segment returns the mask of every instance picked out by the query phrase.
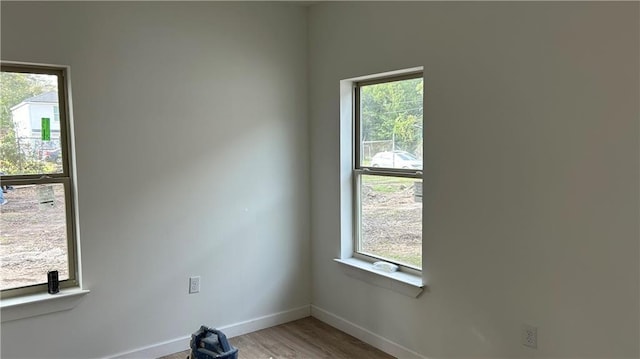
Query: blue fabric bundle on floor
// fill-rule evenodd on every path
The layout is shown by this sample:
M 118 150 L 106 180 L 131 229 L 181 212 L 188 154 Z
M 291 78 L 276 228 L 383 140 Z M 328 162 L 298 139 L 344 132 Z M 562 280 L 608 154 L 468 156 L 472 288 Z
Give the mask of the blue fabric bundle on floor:
M 201 326 L 201 328 L 192 335 L 190 344 L 191 352 L 190 359 L 237 359 L 238 355 L 238 349 L 230 345 L 224 333 L 216 329 L 209 328 L 205 326 Z

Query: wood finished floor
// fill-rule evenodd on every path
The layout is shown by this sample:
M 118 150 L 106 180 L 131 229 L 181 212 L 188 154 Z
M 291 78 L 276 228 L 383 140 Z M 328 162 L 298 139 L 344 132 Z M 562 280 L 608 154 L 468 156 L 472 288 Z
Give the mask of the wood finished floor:
M 230 343 L 239 350 L 239 359 L 277 359 L 281 358 L 312 359 L 319 358 L 352 359 L 388 359 L 393 357 L 367 344 L 312 317 L 298 320 L 229 339 Z M 185 359 L 190 351 L 184 351 L 160 358 L 161 359 Z

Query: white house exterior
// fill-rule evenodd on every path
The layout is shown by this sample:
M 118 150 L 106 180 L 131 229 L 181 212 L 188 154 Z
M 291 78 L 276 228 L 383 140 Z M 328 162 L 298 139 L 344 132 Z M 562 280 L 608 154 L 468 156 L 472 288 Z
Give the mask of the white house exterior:
M 51 91 L 27 99 L 15 106 L 11 108 L 12 115 L 12 119 L 14 123 L 17 139 L 25 152 L 37 151 L 49 148 L 59 147 L 60 135 L 60 120 L 58 102 L 58 93 Z M 50 118 L 50 141 L 42 141 L 42 118 Z

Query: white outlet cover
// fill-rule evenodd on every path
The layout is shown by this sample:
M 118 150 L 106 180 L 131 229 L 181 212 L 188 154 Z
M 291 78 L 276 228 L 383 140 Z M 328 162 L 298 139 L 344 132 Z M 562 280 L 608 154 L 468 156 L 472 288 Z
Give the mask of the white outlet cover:
M 521 344 L 524 346 L 535 349 L 537 348 L 537 327 L 532 326 L 527 324 L 523 324 L 521 332 Z
M 189 292 L 190 294 L 195 293 L 199 293 L 200 289 L 200 276 L 189 277 Z

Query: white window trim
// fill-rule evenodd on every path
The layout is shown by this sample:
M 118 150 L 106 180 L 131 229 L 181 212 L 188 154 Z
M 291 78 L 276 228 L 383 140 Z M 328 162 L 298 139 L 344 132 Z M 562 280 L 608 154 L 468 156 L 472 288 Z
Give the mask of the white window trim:
M 426 287 L 426 279 L 424 275 L 424 269 L 419 273 L 410 273 L 401 271 L 390 273 L 380 271 L 373 268 L 372 263 L 357 256 L 354 246 L 354 229 L 356 225 L 353 213 L 354 204 L 353 171 L 353 146 L 354 142 L 353 113 L 354 104 L 353 91 L 354 83 L 375 78 L 397 76 L 423 71 L 423 66 L 407 69 L 377 74 L 372 76 L 366 76 L 347 79 L 340 81 L 340 209 L 340 256 L 334 260 L 343 267 L 345 274 L 357 279 L 413 297 L 418 297 Z
M 345 274 L 353 278 L 358 279 L 377 286 L 391 290 L 412 297 L 418 297 L 423 291 L 425 287 L 421 276 L 410 273 L 400 271 L 389 273 L 375 270 L 370 262 L 353 257 L 342 259 L 334 259 L 335 262 L 340 263 Z
M 4 299 L 0 302 L 1 312 L 1 322 L 6 322 L 43 315 L 56 312 L 69 310 L 75 307 L 86 294 L 91 291 L 74 287 L 73 288 L 63 289 L 58 293 L 52 295 L 48 293 L 40 293 Z

